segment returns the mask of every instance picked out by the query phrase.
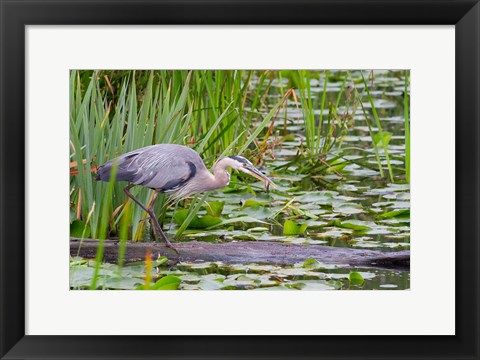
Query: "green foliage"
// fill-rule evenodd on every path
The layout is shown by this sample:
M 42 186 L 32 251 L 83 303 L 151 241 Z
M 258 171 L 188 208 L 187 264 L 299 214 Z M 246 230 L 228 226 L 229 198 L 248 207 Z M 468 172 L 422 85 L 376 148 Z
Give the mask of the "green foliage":
M 208 214 L 214 217 L 220 217 L 224 208 L 225 202 L 223 201 L 211 201 L 207 203 L 206 204 L 206 209 Z
M 379 133 L 373 135 L 373 139 L 377 147 L 381 147 L 388 146 L 389 143 L 392 135 L 392 133 L 388 132 L 382 132 L 381 134 Z
M 363 224 L 361 221 L 354 220 L 346 221 L 341 221 L 337 220 L 332 222 L 332 224 L 340 228 L 352 229 L 352 230 L 360 232 L 371 230 L 371 227 Z
M 314 268 L 318 267 L 319 263 L 318 261 L 312 258 L 307 258 L 303 264 L 303 267 L 306 268 Z
M 378 133 L 376 133 L 378 142 L 372 132 L 372 138 L 375 140 L 376 148 L 381 146 L 384 151 L 384 156 L 385 156 L 389 173 L 391 182 L 394 182 L 393 171 L 390 162 L 390 157 L 388 151 L 388 143 L 387 138 L 390 139 L 383 131 L 379 117 L 376 108 L 373 98 L 371 95 L 369 87 L 363 74 L 363 72 L 361 72 L 362 79 L 367 93 L 367 97 L 370 104 L 372 110 L 372 114 L 376 124 Z
M 244 202 L 243 207 L 245 208 L 250 207 L 265 206 L 268 204 L 265 202 L 261 202 L 255 199 L 248 199 Z
M 194 203 L 196 202 L 195 206 L 191 207 L 187 210 L 187 214 L 185 218 L 183 219 L 182 220 L 181 224 L 175 235 L 176 238 L 180 237 L 190 224 L 190 222 L 197 218 L 197 214 L 206 198 L 209 194 L 204 194 L 198 201 L 198 194 L 196 194 L 193 200 L 193 204 Z
M 364 279 L 363 277 L 360 273 L 356 272 L 350 272 L 349 275 L 349 280 L 351 285 L 361 285 L 364 283 Z
M 74 220 L 70 225 L 70 236 L 80 238 L 86 238 L 90 236 L 90 229 L 84 221 Z
M 402 217 L 409 218 L 410 214 L 410 209 L 396 209 L 398 210 L 394 210 L 386 212 L 377 216 L 378 219 L 386 219 L 398 217 Z
M 297 224 L 297 223 L 291 220 L 286 220 L 283 226 L 283 233 L 286 235 L 299 235 L 303 234 L 306 230 L 308 226 L 308 223 L 301 224 Z
M 201 216 L 195 215 L 187 226 L 188 228 L 199 229 L 204 229 L 218 224 L 222 222 L 220 218 L 209 215 L 205 215 Z M 189 209 L 182 209 L 175 212 L 174 217 L 175 222 L 179 225 L 182 225 L 188 217 Z
M 173 275 L 168 275 L 164 277 L 163 277 L 152 285 L 148 287 L 148 290 L 177 290 L 181 283 L 181 280 L 177 277 Z M 140 285 L 135 289 L 138 290 L 145 290 L 145 285 Z

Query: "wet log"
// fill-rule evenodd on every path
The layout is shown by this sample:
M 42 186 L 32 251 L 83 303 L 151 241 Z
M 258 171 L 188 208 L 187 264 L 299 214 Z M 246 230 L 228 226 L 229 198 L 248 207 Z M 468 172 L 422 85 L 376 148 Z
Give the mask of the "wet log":
M 250 263 L 265 264 L 291 265 L 299 262 L 303 262 L 308 258 L 313 258 L 322 263 L 327 264 L 347 265 L 349 267 L 368 267 L 405 270 L 410 270 L 410 251 L 386 252 L 358 249 L 344 248 L 316 245 L 302 245 L 286 243 L 265 241 L 256 241 L 212 243 L 193 241 L 174 244 L 179 254 L 167 247 L 163 243 L 145 242 L 133 242 L 129 241 L 126 243 L 125 262 L 143 261 L 148 248 L 152 257 L 165 256 L 173 262 L 222 262 L 228 264 Z M 99 241 L 94 239 L 84 239 L 70 238 L 70 254 L 74 256 L 78 255 L 84 258 L 95 258 Z M 120 244 L 119 240 L 104 240 L 104 262 L 117 263 Z

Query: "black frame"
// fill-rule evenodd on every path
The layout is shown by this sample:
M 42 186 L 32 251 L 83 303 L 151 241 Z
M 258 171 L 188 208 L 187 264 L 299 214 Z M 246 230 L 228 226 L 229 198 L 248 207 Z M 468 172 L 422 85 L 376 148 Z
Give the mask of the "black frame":
M 155 358 L 236 358 L 310 358 L 333 359 L 479 359 L 479 192 L 479 168 L 480 80 L 480 5 L 478 0 L 344 0 L 340 1 L 330 0 L 224 0 L 98 0 L 56 0 L 38 1 L 0 0 L 1 23 L 0 86 L 0 135 L 1 139 L 0 186 L 0 356 L 5 359 L 44 358 L 117 358 L 122 359 Z M 25 26 L 32 24 L 252 24 L 449 24 L 456 25 L 456 231 L 456 336 L 237 336 L 162 336 L 25 336 L 24 242 L 25 164 Z

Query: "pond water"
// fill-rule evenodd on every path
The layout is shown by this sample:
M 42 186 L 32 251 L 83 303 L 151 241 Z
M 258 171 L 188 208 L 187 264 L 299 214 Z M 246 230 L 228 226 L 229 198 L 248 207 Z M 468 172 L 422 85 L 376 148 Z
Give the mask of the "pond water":
M 212 192 L 207 200 L 222 221 L 218 225 L 205 229 L 187 229 L 180 241 L 198 240 L 218 243 L 232 241 L 274 241 L 298 244 L 313 244 L 375 250 L 386 252 L 410 249 L 410 186 L 405 180 L 405 135 L 403 110 L 404 72 L 375 71 L 374 85 L 370 91 L 384 132 L 392 133 L 387 146 L 394 182 L 388 180 L 387 162 L 381 145 L 378 150 L 385 176 L 381 177 L 369 127 L 361 107 L 353 108 L 349 126 L 325 156 L 313 157 L 311 161 L 299 160 L 298 154 L 306 142 L 303 114 L 294 101 L 289 101 L 287 108 L 278 113 L 273 132 L 280 141 L 271 140 L 271 153 L 265 155 L 261 169 L 270 176 L 277 186 L 268 193 L 264 193 L 262 182 L 252 183 L 239 175 L 232 174 L 231 184 L 225 190 Z M 152 280 L 168 274 L 181 278 L 180 289 L 325 290 L 331 289 L 400 290 L 410 289 L 410 271 L 364 268 L 351 268 L 346 265 L 327 265 L 310 258 L 304 262 L 285 266 L 258 264 L 181 263 L 173 268 L 152 268 Z M 145 282 L 145 264 L 128 264 L 119 273 L 116 265 L 106 264 L 101 273 L 106 276 L 99 283 L 102 288 L 131 289 Z M 348 91 L 352 85 L 363 95 L 362 102 L 367 113 L 371 115 L 371 105 L 363 91 L 363 85 L 359 80 L 359 73 L 352 72 L 346 85 L 342 82 L 345 72 L 330 72 L 330 79 L 326 87 L 329 101 L 335 102 L 341 90 Z M 89 279 L 93 269 L 91 261 L 77 259 L 77 265 L 71 273 L 71 288 L 81 288 L 90 284 Z M 312 102 L 316 109 L 320 109 L 324 76 L 310 81 Z M 278 88 L 289 85 L 277 81 L 271 84 L 271 101 L 278 99 Z M 167 235 L 172 238 L 178 228 L 176 222 L 167 220 Z M 210 214 L 212 210 L 203 209 L 198 213 L 199 217 Z M 324 109 L 323 121 L 326 127 L 328 109 Z M 376 133 L 375 121 L 370 116 L 370 125 Z M 320 119 L 320 110 L 314 115 L 317 126 Z M 167 214 L 167 218 L 174 217 L 172 208 Z M 338 112 L 346 111 L 340 105 Z

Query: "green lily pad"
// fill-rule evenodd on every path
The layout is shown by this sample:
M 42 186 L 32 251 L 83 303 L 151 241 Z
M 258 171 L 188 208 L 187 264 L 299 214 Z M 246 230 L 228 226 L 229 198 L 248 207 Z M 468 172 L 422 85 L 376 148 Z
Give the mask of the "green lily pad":
M 263 220 L 271 217 L 275 214 L 275 210 L 274 209 L 263 206 L 250 206 L 252 207 L 243 208 L 239 211 L 242 215 L 243 214 L 250 216 L 250 217 Z
M 242 216 L 233 218 L 229 219 L 224 219 L 219 223 L 212 226 L 213 227 L 219 226 L 221 225 L 225 225 L 233 223 L 241 222 L 246 223 L 260 223 L 267 224 L 267 222 L 265 222 L 259 219 L 254 218 L 250 216 Z
M 172 275 L 168 275 L 163 277 L 148 288 L 148 290 L 177 290 L 180 285 L 181 281 L 177 276 Z M 136 287 L 136 290 L 145 290 L 145 286 L 144 284 Z
M 204 229 L 222 223 L 222 219 L 210 215 L 206 215 L 200 216 L 196 215 L 191 221 L 188 227 L 195 229 Z M 179 225 L 183 224 L 189 213 L 189 209 L 182 209 L 175 212 L 174 217 L 175 222 Z
M 225 286 L 223 283 L 223 278 L 220 282 L 220 280 L 214 280 L 206 278 L 204 278 L 197 284 L 198 288 L 202 290 L 218 290 Z
M 378 215 L 377 218 L 380 219 L 399 218 L 409 218 L 410 216 L 410 209 L 398 209 L 396 210 L 391 211 Z
M 308 223 L 301 224 L 297 224 L 297 223 L 291 220 L 286 220 L 283 227 L 283 233 L 286 235 L 299 235 L 303 234 L 306 230 L 308 226 Z
M 257 200 L 253 199 L 247 199 L 243 204 L 243 206 L 244 208 L 249 207 L 266 206 L 267 204 L 267 202 L 261 202 Z
M 106 277 L 100 282 L 103 288 L 114 290 L 129 290 L 134 289 L 145 281 L 142 279 L 135 278 L 124 276 L 115 276 L 113 277 Z
M 316 260 L 312 258 L 307 258 L 303 264 L 303 267 L 306 268 L 314 268 L 318 266 L 319 264 L 320 263 Z
M 70 236 L 73 237 L 82 238 L 80 237 L 88 238 L 90 235 L 90 227 L 86 225 L 86 223 L 82 221 L 76 220 L 74 220 L 70 225 Z
M 357 214 L 365 212 L 364 211 L 362 205 L 357 203 L 340 203 L 342 204 L 335 205 L 333 209 L 334 212 L 339 213 L 345 215 Z
M 364 281 L 364 279 L 362 275 L 360 273 L 356 272 L 350 272 L 349 276 L 349 280 L 352 285 L 362 285 Z
M 251 232 L 262 232 L 269 231 L 269 228 L 265 227 L 252 227 L 254 228 L 250 228 L 246 231 Z
M 341 185 L 337 186 L 337 190 L 353 192 L 357 192 L 358 190 L 358 189 L 355 185 L 349 184 L 339 184 Z
M 178 277 L 171 275 L 169 275 L 162 278 L 155 283 L 151 288 L 153 290 L 174 290 L 178 289 L 179 285 L 180 285 L 181 281 Z
M 206 205 L 206 209 L 208 214 L 214 217 L 220 217 L 222 212 L 224 208 L 225 202 L 223 201 L 211 201 Z
M 367 223 L 368 222 L 357 220 L 349 220 L 341 222 L 342 221 L 337 220 L 333 222 L 334 225 L 341 228 L 351 229 L 355 231 L 368 231 L 372 229 L 370 226 L 366 225 Z
M 296 198 L 297 201 L 305 203 L 316 203 L 322 205 L 324 205 L 331 204 L 334 199 L 335 196 L 338 195 L 338 192 L 332 191 L 314 191 L 302 195 L 297 197 Z
M 340 288 L 341 284 L 337 281 L 315 280 L 302 280 L 304 281 L 290 283 L 283 285 L 288 288 L 298 290 L 302 290 L 306 291 L 313 290 L 311 291 L 334 290 Z
M 257 239 L 256 236 L 253 235 L 249 233 L 243 233 L 245 234 L 235 235 L 234 234 L 233 239 L 238 240 L 251 241 L 255 241 Z

